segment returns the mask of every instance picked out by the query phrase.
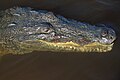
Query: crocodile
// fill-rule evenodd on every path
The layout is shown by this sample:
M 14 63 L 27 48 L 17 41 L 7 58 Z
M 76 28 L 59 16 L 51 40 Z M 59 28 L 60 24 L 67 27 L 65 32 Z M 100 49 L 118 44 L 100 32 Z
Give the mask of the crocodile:
M 22 54 L 29 53 L 33 51 L 43 51 L 62 52 L 107 52 L 112 50 L 113 45 L 116 38 L 116 34 L 114 30 L 110 27 L 107 26 L 103 24 L 99 25 L 94 25 L 83 22 L 78 21 L 73 19 L 68 19 L 62 16 L 46 10 L 36 10 L 32 8 L 28 7 L 13 7 L 8 9 L 0 11 L 0 55 L 9 54 Z

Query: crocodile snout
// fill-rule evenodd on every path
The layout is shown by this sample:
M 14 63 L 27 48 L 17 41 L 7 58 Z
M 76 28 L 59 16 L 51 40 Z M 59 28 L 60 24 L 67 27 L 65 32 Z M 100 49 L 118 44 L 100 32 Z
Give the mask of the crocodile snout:
M 116 34 L 114 30 L 112 28 L 108 28 L 106 27 L 102 29 L 101 32 L 101 39 L 99 41 L 100 43 L 105 44 L 110 44 L 114 42 L 116 38 Z

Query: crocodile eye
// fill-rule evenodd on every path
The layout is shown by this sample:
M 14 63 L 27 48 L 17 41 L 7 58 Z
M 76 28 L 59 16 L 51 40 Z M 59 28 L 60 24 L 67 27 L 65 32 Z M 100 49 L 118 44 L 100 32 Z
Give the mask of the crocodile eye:
M 105 31 L 102 31 L 101 36 L 104 37 L 108 35 L 108 31 L 107 30 L 103 30 Z
M 43 22 L 42 21 L 41 26 L 44 26 L 39 29 L 41 29 L 41 33 L 49 33 L 53 31 L 53 27 L 52 24 L 51 24 L 47 22 Z
M 44 33 L 49 33 L 53 30 L 51 28 L 45 27 L 41 29 L 41 32 Z

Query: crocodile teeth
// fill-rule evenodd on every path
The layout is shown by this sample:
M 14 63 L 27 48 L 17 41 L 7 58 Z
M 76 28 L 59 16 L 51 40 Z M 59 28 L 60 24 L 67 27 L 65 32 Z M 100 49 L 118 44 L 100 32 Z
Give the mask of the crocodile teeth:
M 96 48 L 97 53 L 99 50 L 99 48 Z
M 92 52 L 92 49 L 89 49 L 88 52 Z
M 66 47 L 62 46 L 60 47 L 63 49 Z
M 101 49 L 99 49 L 99 52 L 103 52 L 103 50 Z
M 68 48 L 73 49 L 73 47 L 71 46 Z

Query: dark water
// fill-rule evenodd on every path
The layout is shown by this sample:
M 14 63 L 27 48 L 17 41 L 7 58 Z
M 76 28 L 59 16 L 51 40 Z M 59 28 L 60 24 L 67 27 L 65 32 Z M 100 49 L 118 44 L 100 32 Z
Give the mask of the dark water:
M 32 7 L 36 9 L 45 9 L 49 11 L 53 11 L 55 13 L 59 14 L 68 18 L 70 18 L 86 22 L 93 24 L 102 23 L 110 23 L 114 25 L 114 27 L 113 27 L 117 33 L 117 39 L 114 46 L 112 51 L 107 53 L 62 53 L 42 52 L 34 52 L 29 54 L 23 55 L 4 55 L 0 63 L 0 80 L 120 80 L 120 29 L 120 1 L 114 0 L 1 0 L 0 3 L 0 9 L 2 10 L 15 6 L 27 6 Z

